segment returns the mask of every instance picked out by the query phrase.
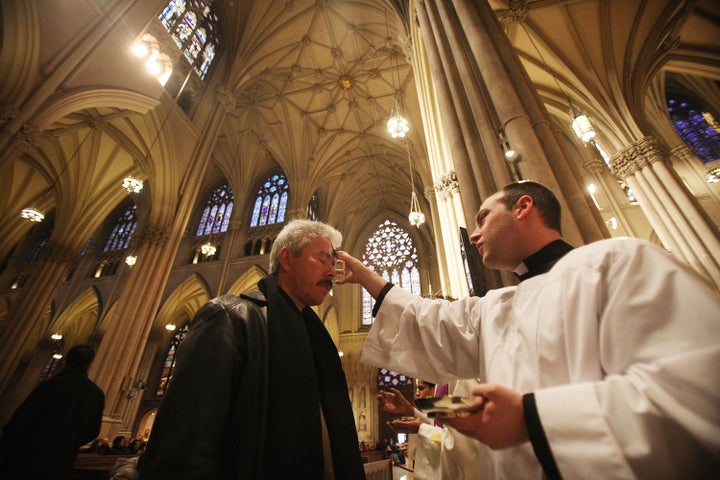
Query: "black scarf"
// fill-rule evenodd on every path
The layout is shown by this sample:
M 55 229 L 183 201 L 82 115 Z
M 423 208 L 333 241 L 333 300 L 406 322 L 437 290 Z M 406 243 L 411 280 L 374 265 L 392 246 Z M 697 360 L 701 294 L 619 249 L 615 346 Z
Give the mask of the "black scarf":
M 264 468 L 267 478 L 323 479 L 322 433 L 319 407 L 322 406 L 332 449 L 335 478 L 339 480 L 365 478 L 346 381 L 337 349 L 319 317 L 309 307 L 299 312 L 289 297 L 279 287 L 274 276 L 268 276 L 257 285 L 266 296 L 268 308 L 269 382 Z

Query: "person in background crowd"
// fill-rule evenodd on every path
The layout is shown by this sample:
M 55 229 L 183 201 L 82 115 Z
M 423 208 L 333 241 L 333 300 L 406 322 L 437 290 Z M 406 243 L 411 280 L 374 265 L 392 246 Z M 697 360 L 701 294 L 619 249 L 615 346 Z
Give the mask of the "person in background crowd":
M 3 430 L 0 442 L 0 478 L 18 480 L 28 479 L 39 480 L 58 480 L 68 478 L 81 447 L 97 437 L 101 426 L 105 399 L 103 391 L 88 377 L 88 370 L 95 356 L 95 350 L 87 345 L 74 345 L 65 356 L 65 367 L 53 377 L 39 384 L 19 407 Z M 40 438 L 42 448 L 35 448 Z

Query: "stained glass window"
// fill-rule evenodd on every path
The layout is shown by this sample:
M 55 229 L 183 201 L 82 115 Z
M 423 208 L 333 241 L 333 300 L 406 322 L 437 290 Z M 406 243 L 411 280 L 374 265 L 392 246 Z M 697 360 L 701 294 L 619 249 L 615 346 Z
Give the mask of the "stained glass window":
M 678 134 L 701 161 L 706 164 L 720 159 L 720 126 L 710 112 L 703 111 L 698 105 L 688 99 L 676 96 L 668 96 L 668 110 L 673 124 Z
M 421 293 L 417 251 L 409 234 L 395 223 L 387 220 L 380 225 L 366 244 L 363 256 L 363 262 L 385 279 L 412 293 L 420 295 Z M 362 313 L 362 325 L 371 325 L 373 321 L 372 314 L 372 309 L 374 305 L 374 300 L 363 288 Z
M 318 219 L 319 203 L 319 197 L 316 191 L 311 197 L 308 203 L 307 210 L 307 215 L 308 219 L 315 221 L 319 220 Z
M 172 338 L 160 376 L 160 377 L 156 391 L 156 395 L 160 396 L 164 394 L 171 379 L 175 366 L 177 349 L 184 339 L 190 326 L 186 325 L 177 330 Z
M 397 388 L 404 385 L 413 385 L 413 379 L 403 374 L 402 374 L 382 368 L 379 370 L 378 375 L 377 381 L 378 387 L 385 388 Z
M 228 184 L 223 184 L 213 191 L 205 206 L 196 231 L 196 236 L 200 236 L 226 232 L 228 229 L 231 218 L 234 205 L 234 196 L 232 190 Z
M 32 263 L 38 260 L 40 254 L 45 245 L 47 244 L 52 233 L 54 226 L 54 222 L 52 219 L 46 222 L 43 222 L 42 229 L 37 237 L 36 236 L 37 240 L 34 245 L 32 249 L 26 259 L 26 263 Z
M 49 359 L 43 368 L 39 377 L 39 382 L 45 381 L 53 377 L 57 371 L 59 371 L 61 366 L 64 362 L 61 355 L 58 356 L 56 353 L 52 353 Z
M 103 249 L 104 252 L 114 251 L 127 249 L 134 233 L 137 227 L 136 205 L 132 205 L 118 218 L 112 231 Z
M 198 0 L 171 0 L 159 16 L 160 21 L 170 34 L 177 45 L 183 52 L 185 58 L 192 66 L 201 79 L 204 79 L 214 58 L 219 39 L 219 18 L 212 10 L 210 1 Z
M 264 182 L 257 192 L 257 197 L 255 201 L 250 224 L 250 227 L 254 227 L 274 224 L 284 222 L 288 199 L 289 191 L 289 186 L 287 180 L 283 174 L 274 174 Z

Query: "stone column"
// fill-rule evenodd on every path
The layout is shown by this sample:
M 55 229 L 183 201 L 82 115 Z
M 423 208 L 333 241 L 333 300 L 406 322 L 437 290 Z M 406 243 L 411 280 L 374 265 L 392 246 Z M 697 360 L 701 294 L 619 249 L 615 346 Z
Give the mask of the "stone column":
M 119 416 L 123 414 L 127 393 L 135 382 L 134 374 L 145 347 L 143 336 L 145 332 L 144 324 L 153 319 L 156 312 L 153 308 L 156 296 L 160 296 L 161 292 L 156 291 L 158 285 L 164 285 L 169 249 L 165 248 L 168 233 L 159 230 L 148 228 L 138 236 L 137 263 L 134 265 L 116 306 L 112 309 L 113 317 L 103 321 L 108 324 L 98 349 L 98 356 L 90 372 L 106 394 L 106 414 Z
M 438 209 L 442 214 L 443 221 L 436 234 L 436 238 L 443 240 L 437 244 L 437 254 L 440 264 L 444 264 L 449 285 L 447 290 L 443 284 L 443 294 L 456 298 L 463 298 L 468 296 L 468 285 L 463 269 L 464 264 L 460 248 L 461 243 L 459 229 L 463 225 L 459 224 L 458 219 L 463 219 L 462 204 L 459 197 L 459 187 L 455 171 L 448 171 L 434 184 L 435 200 L 438 205 Z M 432 294 L 437 292 L 429 292 Z
M 432 69 L 435 83 L 447 85 L 450 101 L 447 111 L 457 112 L 457 135 L 462 139 L 480 196 L 484 198 L 513 179 L 498 140 L 499 133 L 503 131 L 519 155 L 518 168 L 524 178 L 540 181 L 555 191 L 564 209 L 563 230 L 570 243 L 580 244 L 606 237 L 607 233 L 604 223 L 581 184 L 577 166 L 564 154 L 550 128 L 549 116 L 488 3 L 469 0 L 443 0 L 436 2 L 417 2 L 416 6 L 421 35 L 428 46 L 428 61 L 432 64 L 439 61 L 442 65 Z M 438 57 L 430 56 L 430 48 L 434 44 Z M 465 213 L 469 224 L 473 214 Z M 458 180 L 462 172 L 458 169 Z
M 607 166 L 594 145 L 589 145 L 588 148 L 592 148 L 596 157 L 583 163 L 584 169 L 593 176 L 599 186 L 599 190 L 604 191 L 612 213 L 621 229 L 626 235 L 637 236 L 636 232 L 631 222 L 627 219 L 624 211 L 617 199 L 615 192 L 621 190 L 616 180 L 611 174 Z
M 164 290 L 191 214 L 195 207 L 202 182 L 189 180 L 204 178 L 219 129 L 229 108 L 227 99 L 219 98 L 193 154 L 193 161 L 185 172 L 171 225 L 148 227 L 138 235 L 137 261 L 109 321 L 100 344 L 95 362 L 90 373 L 106 394 L 105 422 L 113 423 L 119 419 L 122 423 L 120 430 L 126 430 L 131 427 L 136 411 L 128 406 L 128 393 L 141 375 L 139 367 L 150 338 L 153 332 L 165 327 L 155 324 L 155 318 L 161 303 Z
M 720 235 L 717 229 L 707 218 L 699 207 L 696 200 L 668 166 L 669 151 L 656 139 L 648 136 L 637 141 L 614 156 L 611 161 L 611 167 L 614 175 L 628 184 L 664 246 L 713 282 L 716 287 L 720 289 Z

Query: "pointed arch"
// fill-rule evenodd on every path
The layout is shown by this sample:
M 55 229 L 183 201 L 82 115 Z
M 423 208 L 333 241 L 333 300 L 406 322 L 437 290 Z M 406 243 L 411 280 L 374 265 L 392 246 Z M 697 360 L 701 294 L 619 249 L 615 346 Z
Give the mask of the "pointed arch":
M 185 279 L 167 298 L 163 303 L 156 317 L 153 328 L 156 331 L 164 331 L 166 325 L 170 323 L 181 326 L 192 321 L 195 314 L 212 296 L 208 287 L 202 278 L 198 275 L 194 274 Z
M 237 295 L 252 289 L 256 288 L 258 282 L 268 274 L 257 266 L 253 265 L 242 275 L 238 278 L 228 290 L 227 294 L 233 294 Z
M 52 323 L 49 327 L 50 333 L 61 333 L 68 348 L 74 344 L 87 342 L 98 324 L 100 311 L 100 295 L 94 286 L 85 290 L 66 308 L 60 314 Z

